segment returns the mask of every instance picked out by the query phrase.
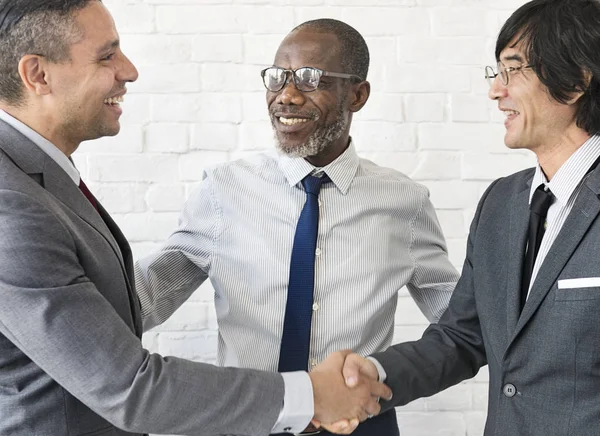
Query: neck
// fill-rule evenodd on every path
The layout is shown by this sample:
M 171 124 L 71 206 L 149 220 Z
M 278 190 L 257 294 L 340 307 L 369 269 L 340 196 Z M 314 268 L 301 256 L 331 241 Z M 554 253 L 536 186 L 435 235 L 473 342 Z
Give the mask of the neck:
M 18 106 L 11 106 L 4 104 L 0 104 L 0 108 L 13 117 L 29 127 L 50 142 L 68 157 L 78 148 L 79 144 L 75 144 L 70 142 L 59 133 L 58 124 L 54 122 L 50 116 L 43 115 L 42 111 L 26 105 L 22 107 Z
M 316 167 L 323 167 L 334 161 L 336 159 L 349 147 L 350 141 L 349 132 L 344 134 L 328 147 L 326 147 L 324 151 L 317 155 L 304 158 L 311 164 Z
M 534 150 L 541 168 L 549 182 L 559 169 L 591 136 L 582 129 L 578 129 L 572 133 L 563 135 L 560 140 L 542 147 L 538 150 Z

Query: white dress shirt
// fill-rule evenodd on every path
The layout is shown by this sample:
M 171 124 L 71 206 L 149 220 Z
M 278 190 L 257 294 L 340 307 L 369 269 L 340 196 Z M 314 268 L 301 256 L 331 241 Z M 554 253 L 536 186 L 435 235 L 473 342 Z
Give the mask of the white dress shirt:
M 159 252 L 139 261 L 136 267 L 136 289 L 141 302 L 145 330 L 162 323 L 209 277 L 215 290 L 215 305 L 219 327 L 218 342 L 218 362 L 223 365 L 277 371 L 294 235 L 297 222 L 307 197 L 300 180 L 317 169 L 304 159 L 290 157 L 272 152 L 224 164 L 207 171 L 200 186 L 190 197 L 181 215 L 179 226 Z M 405 286 L 429 321 L 437 321 L 446 308 L 459 275 L 448 260 L 445 242 L 426 188 L 398 172 L 359 158 L 352 143 L 345 152 L 333 162 L 320 169 L 333 181 L 322 186 L 319 198 L 320 212 L 315 263 L 314 298 L 309 367 L 313 367 L 335 351 L 349 347 L 363 356 L 386 349 L 392 341 L 398 291 Z M 305 417 L 312 418 L 312 411 L 307 408 Z

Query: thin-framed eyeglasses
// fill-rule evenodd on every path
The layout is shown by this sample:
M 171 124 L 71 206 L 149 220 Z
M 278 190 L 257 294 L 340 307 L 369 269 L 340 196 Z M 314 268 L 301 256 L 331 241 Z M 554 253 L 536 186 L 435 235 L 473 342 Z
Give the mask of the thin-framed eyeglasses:
M 509 77 L 510 73 L 515 71 L 519 71 L 523 69 L 532 68 L 532 65 L 528 64 L 515 67 L 506 67 L 503 63 L 499 62 L 497 64 L 497 74 L 492 66 L 485 66 L 485 78 L 490 86 L 490 88 L 493 84 L 494 79 L 498 76 L 500 76 L 501 83 L 505 86 L 507 86 L 509 82 Z
M 324 76 L 362 81 L 363 79 L 357 75 L 351 74 L 341 73 L 326 71 L 312 67 L 301 67 L 295 70 L 279 68 L 274 66 L 262 70 L 261 75 L 265 88 L 270 91 L 277 92 L 283 89 L 289 81 L 289 75 L 293 76 L 293 81 L 297 89 L 303 92 L 309 92 L 314 91 L 318 88 L 321 78 Z

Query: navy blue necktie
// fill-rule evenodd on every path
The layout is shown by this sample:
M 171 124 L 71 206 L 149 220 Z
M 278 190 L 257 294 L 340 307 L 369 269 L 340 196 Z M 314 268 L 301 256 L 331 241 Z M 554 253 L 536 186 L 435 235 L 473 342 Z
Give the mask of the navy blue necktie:
M 288 292 L 278 370 L 280 372 L 307 370 L 308 365 L 314 286 L 314 268 L 319 216 L 319 210 L 318 197 L 322 184 L 331 181 L 326 175 L 320 178 L 308 175 L 302 181 L 307 196 L 297 224 L 291 259 Z

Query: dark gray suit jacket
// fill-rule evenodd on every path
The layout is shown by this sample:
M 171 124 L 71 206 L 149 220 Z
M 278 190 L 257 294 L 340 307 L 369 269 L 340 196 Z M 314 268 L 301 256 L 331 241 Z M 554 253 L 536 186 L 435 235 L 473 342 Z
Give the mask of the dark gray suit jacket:
M 471 227 L 463 271 L 446 312 L 437 325 L 430 326 L 421 340 L 392 347 L 385 352 L 374 355 L 382 364 L 388 375 L 387 383 L 393 388 L 394 398 L 385 408 L 401 405 L 421 396 L 429 396 L 476 374 L 481 366 L 488 364 L 490 373 L 488 414 L 484 436 L 600 436 L 600 287 L 558 290 L 557 281 L 565 279 L 600 277 L 600 223 L 597 218 L 600 210 L 600 170 L 594 170 L 585 182 L 572 210 L 543 263 L 531 290 L 523 312 L 519 317 L 519 294 L 529 212 L 528 203 L 533 170 L 529 169 L 494 182 L 481 199 Z
M 38 147 L 5 123 L 0 120 L 0 435 L 23 436 L 125 435 L 130 433 L 160 433 L 202 435 L 226 434 L 265 435 L 269 433 L 283 404 L 284 386 L 280 374 L 238 369 L 221 368 L 171 357 L 164 358 L 143 349 L 140 342 L 141 326 L 140 308 L 134 292 L 131 253 L 125 238 L 101 206 L 99 215 L 65 172 Z

